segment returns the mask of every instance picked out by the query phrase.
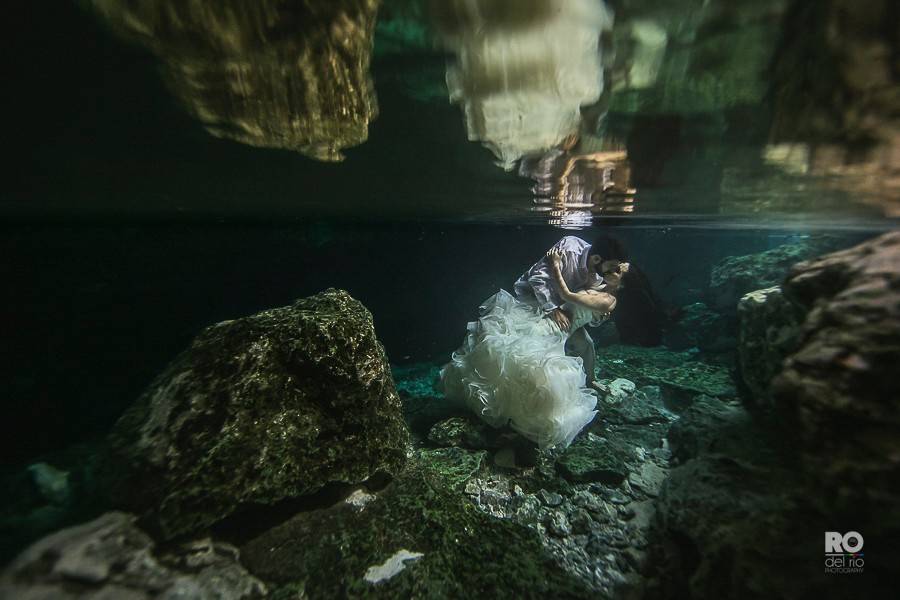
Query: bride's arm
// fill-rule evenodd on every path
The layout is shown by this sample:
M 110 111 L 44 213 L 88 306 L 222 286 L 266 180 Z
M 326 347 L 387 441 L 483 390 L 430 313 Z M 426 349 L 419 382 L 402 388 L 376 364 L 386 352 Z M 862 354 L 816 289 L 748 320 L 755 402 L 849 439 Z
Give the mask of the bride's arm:
M 571 302 L 578 302 L 577 295 L 570 291 L 561 273 L 560 267 L 561 253 L 554 248 L 549 251 L 547 255 L 550 265 L 550 271 L 556 283 L 559 294 L 564 301 Z
M 615 308 L 616 298 L 610 294 L 605 292 L 597 292 L 593 293 L 581 292 L 572 292 L 568 287 L 561 273 L 560 266 L 560 262 L 561 258 L 558 251 L 552 250 L 547 255 L 550 263 L 551 273 L 557 285 L 560 297 L 567 302 L 572 302 L 585 307 L 593 311 L 604 313 L 608 313 Z

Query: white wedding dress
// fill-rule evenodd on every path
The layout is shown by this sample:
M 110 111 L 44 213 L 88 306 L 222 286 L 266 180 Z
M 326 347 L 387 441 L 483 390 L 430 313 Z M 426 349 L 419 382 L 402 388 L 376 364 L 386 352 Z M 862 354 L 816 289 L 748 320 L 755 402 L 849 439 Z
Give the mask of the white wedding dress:
M 568 336 L 535 305 L 522 302 L 502 289 L 481 305 L 479 320 L 468 323 L 466 337 L 462 345 L 452 356 L 451 362 L 443 367 L 441 376 L 446 398 L 465 405 L 494 427 L 508 425 L 543 448 L 569 445 L 573 439 L 595 416 L 597 399 L 595 392 L 585 386 L 586 380 L 581 358 L 565 355 L 564 346 Z M 575 304 L 571 332 L 594 320 L 595 314 Z

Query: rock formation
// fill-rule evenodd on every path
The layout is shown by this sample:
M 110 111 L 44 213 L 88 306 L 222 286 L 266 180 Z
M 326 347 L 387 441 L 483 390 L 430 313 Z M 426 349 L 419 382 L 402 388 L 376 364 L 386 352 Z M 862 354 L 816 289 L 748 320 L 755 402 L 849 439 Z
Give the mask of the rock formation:
M 737 309 L 738 301 L 747 293 L 764 288 L 778 285 L 791 267 L 798 262 L 815 255 L 819 246 L 804 241 L 779 246 L 759 253 L 726 257 L 713 266 L 708 293 L 709 305 L 724 314 L 733 316 Z
M 895 372 L 900 351 L 900 233 L 893 232 L 854 247 L 794 265 L 782 286 L 749 294 L 742 302 L 742 375 L 761 409 L 750 413 L 738 404 L 698 397 L 668 432 L 674 458 L 681 462 L 662 486 L 657 507 L 653 562 L 658 578 L 644 596 L 651 599 L 693 597 L 788 598 L 833 597 L 888 597 L 893 591 L 890 580 L 900 558 L 894 541 L 900 534 L 900 393 Z M 865 539 L 864 574 L 822 574 L 826 565 L 822 541 L 824 531 L 858 531 Z
M 381 492 L 361 490 L 330 507 L 299 514 L 280 525 L 265 532 L 243 545 L 240 552 L 250 571 L 282 592 L 314 598 L 351 597 L 387 598 L 410 597 L 448 598 L 469 596 L 474 590 L 494 589 L 501 597 L 533 597 L 590 598 L 590 589 L 559 566 L 543 550 L 538 533 L 509 519 L 498 519 L 475 508 L 461 489 L 483 469 L 483 454 L 452 448 L 414 452 L 406 470 Z M 403 570 L 385 568 L 407 556 Z
M 377 115 L 377 104 L 369 70 L 378 0 L 261 0 L 257 2 L 194 0 L 188 2 L 157 0 L 135 3 L 122 0 L 90 0 L 95 9 L 120 36 L 149 48 L 161 61 L 164 79 L 177 100 L 214 135 L 255 146 L 293 150 L 323 161 L 342 160 L 341 149 L 363 143 L 368 137 L 368 125 Z
M 233 546 L 208 539 L 196 540 L 165 551 L 158 550 L 150 537 L 135 525 L 136 516 L 114 512 L 105 514 L 91 522 L 59 531 L 36 542 L 15 559 L 0 578 L 0 597 L 18 600 L 112 598 L 147 600 L 154 598 L 219 598 L 225 600 L 249 600 L 268 596 L 267 587 L 248 573 L 238 562 L 238 551 Z
M 168 538 L 209 526 L 248 504 L 269 504 L 315 492 L 330 482 L 359 483 L 380 472 L 395 473 L 404 463 L 408 433 L 383 349 L 375 336 L 370 313 L 344 291 L 330 290 L 286 306 L 208 327 L 176 358 L 117 423 L 111 436 L 117 501 L 142 516 L 149 526 Z
M 738 319 L 739 339 L 737 347 L 738 363 L 741 378 L 747 389 L 746 399 L 753 405 L 771 405 L 770 383 L 773 377 L 781 371 L 785 357 L 796 348 L 802 314 L 802 310 L 784 296 L 779 285 L 749 293 L 742 297 L 738 305 Z
M 818 495 L 827 511 L 856 513 L 863 506 L 868 517 L 857 517 L 883 533 L 900 530 L 900 384 L 896 370 L 900 360 L 900 233 L 893 232 L 849 249 L 796 265 L 784 283 L 784 294 L 806 311 L 797 350 L 786 359 L 784 368 L 772 383 L 777 406 L 790 420 L 792 432 L 797 436 L 800 455 L 811 484 L 821 491 Z

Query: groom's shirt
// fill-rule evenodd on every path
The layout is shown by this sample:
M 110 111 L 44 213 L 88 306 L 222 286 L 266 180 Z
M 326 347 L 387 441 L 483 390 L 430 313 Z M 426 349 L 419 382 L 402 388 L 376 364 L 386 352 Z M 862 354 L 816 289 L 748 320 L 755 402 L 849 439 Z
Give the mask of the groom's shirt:
M 562 252 L 560 270 L 564 280 L 571 291 L 579 291 L 603 280 L 588 265 L 590 246 L 586 241 L 574 236 L 565 236 L 553 247 Z M 514 287 L 517 297 L 524 301 L 537 302 L 544 311 L 548 312 L 557 308 L 563 303 L 556 288 L 549 261 L 545 256 L 518 279 Z

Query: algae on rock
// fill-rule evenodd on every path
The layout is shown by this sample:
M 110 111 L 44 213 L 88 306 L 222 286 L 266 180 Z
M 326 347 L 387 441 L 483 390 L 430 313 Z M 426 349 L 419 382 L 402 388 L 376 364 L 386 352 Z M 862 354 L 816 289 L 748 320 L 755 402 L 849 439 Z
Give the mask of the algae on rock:
M 385 354 L 375 335 L 370 312 L 345 292 L 331 289 L 288 306 L 213 325 L 202 332 L 182 354 L 175 359 L 118 422 L 111 435 L 113 463 L 120 469 L 115 495 L 118 502 L 136 511 L 167 538 L 208 527 L 247 504 L 268 504 L 314 492 L 330 482 L 359 483 L 380 472 L 396 473 L 405 461 L 408 434 Z
M 802 320 L 802 310 L 783 295 L 781 288 L 777 286 L 749 293 L 742 297 L 738 306 L 739 333 L 738 360 L 740 376 L 749 393 L 748 401 L 754 406 L 771 406 L 770 384 L 773 377 L 778 374 L 787 355 L 796 348 L 800 331 L 799 325 Z
M 343 501 L 329 508 L 303 513 L 247 542 L 240 550 L 249 571 L 275 587 L 276 598 L 282 589 L 286 595 L 301 591 L 309 597 L 414 598 L 468 597 L 475 590 L 491 590 L 494 596 L 505 598 L 590 598 L 591 591 L 556 565 L 545 552 L 535 532 L 519 524 L 490 517 L 479 510 L 457 489 L 467 476 L 459 477 L 478 461 L 478 454 L 456 449 L 455 453 L 416 452 L 403 472 L 362 509 Z M 373 583 L 364 576 L 370 568 L 381 564 L 401 550 L 423 555 L 389 578 Z
M 237 549 L 230 545 L 208 539 L 195 540 L 164 551 L 158 549 L 150 537 L 135 525 L 136 516 L 112 511 L 92 521 L 58 531 L 36 542 L 20 554 L 0 577 L 0 597 L 21 600 L 95 598 L 147 599 L 152 598 L 216 598 L 232 600 L 249 600 L 266 597 L 268 593 L 266 586 L 252 576 L 239 564 Z
M 630 380 L 639 386 L 659 386 L 665 389 L 694 394 L 704 394 L 712 396 L 730 396 L 735 394 L 734 384 L 726 367 L 708 364 L 697 359 L 696 355 L 690 352 L 676 352 L 661 348 L 647 348 L 620 345 L 602 348 L 597 355 L 598 376 L 608 379 L 622 378 Z

